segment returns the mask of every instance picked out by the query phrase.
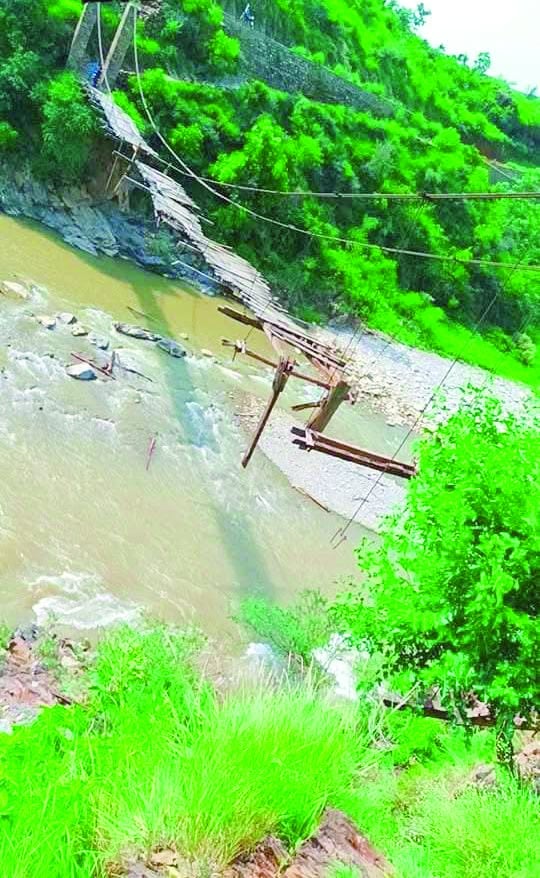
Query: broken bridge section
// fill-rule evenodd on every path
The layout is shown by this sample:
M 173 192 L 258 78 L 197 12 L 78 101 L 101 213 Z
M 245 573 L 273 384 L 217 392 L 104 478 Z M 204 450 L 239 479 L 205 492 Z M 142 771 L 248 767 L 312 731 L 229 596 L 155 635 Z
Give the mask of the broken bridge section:
M 347 358 L 337 348 L 325 343 L 311 331 L 300 327 L 273 296 L 269 284 L 257 269 L 227 246 L 208 237 L 204 232 L 199 208 L 180 183 L 148 162 L 161 159 L 142 136 L 133 121 L 113 100 L 98 89 L 87 86 L 89 99 L 100 115 L 105 133 L 121 142 L 121 149 L 117 151 L 109 177 L 109 183 L 119 162 L 127 163 L 113 194 L 120 193 L 121 185 L 138 187 L 150 195 L 157 224 L 164 223 L 181 237 L 187 246 L 199 254 L 226 293 L 251 310 L 253 316 L 223 306 L 219 309 L 226 317 L 265 334 L 277 356 L 277 363 L 250 350 L 244 342 L 223 339 L 223 345 L 234 348 L 235 353 L 246 355 L 271 366 L 275 371 L 271 394 L 251 442 L 242 459 L 242 466 L 247 467 L 271 414 L 290 377 L 319 386 L 323 392 L 319 401 L 293 407 L 295 411 L 313 410 L 304 429 L 292 427 L 293 442 L 304 451 L 316 451 L 366 467 L 407 479 L 417 474 L 414 466 L 323 436 L 325 430 L 343 402 L 354 404 L 357 397 L 346 372 Z M 301 355 L 314 368 L 317 378 L 300 372 L 295 355 Z M 123 154 L 122 149 L 126 144 L 131 151 L 131 156 Z M 138 158 L 141 152 L 147 161 Z

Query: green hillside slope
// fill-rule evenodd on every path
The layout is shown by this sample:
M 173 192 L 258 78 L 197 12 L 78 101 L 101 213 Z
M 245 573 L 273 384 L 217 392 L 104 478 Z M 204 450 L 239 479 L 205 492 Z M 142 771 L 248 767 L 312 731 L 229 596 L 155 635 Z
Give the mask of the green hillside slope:
M 382 118 L 347 107 L 276 90 L 259 81 L 235 82 L 242 51 L 238 41 L 224 33 L 222 7 L 211 0 L 163 0 L 160 12 L 140 23 L 138 42 L 144 92 L 161 132 L 196 172 L 226 183 L 276 190 L 344 193 L 459 192 L 514 189 L 539 190 L 540 101 L 514 92 L 507 83 L 486 76 L 482 57 L 475 68 L 428 46 L 414 31 L 422 16 L 381 0 L 257 0 L 253 5 L 257 30 L 391 103 L 392 115 Z M 190 180 L 186 184 L 214 223 L 213 233 L 253 261 L 300 316 L 316 319 L 345 312 L 404 340 L 456 355 L 536 385 L 540 370 L 534 342 L 540 321 L 540 274 L 521 270 L 525 264 L 540 264 L 540 206 L 530 201 L 448 202 L 333 199 L 220 189 L 235 202 L 229 205 Z M 87 174 L 95 135 L 91 119 L 72 79 L 60 73 L 80 6 L 79 0 L 15 0 L 0 12 L 0 150 L 34 150 L 36 170 L 50 175 L 75 177 Z M 138 77 L 129 74 L 119 82 L 118 98 L 153 138 L 140 101 Z M 519 172 L 494 185 L 492 159 L 509 164 Z M 254 218 L 241 205 L 262 215 L 324 237 L 313 237 Z M 103 6 L 104 39 L 110 40 L 119 11 Z M 386 252 L 379 247 L 421 251 L 446 259 L 425 259 Z M 472 258 L 503 263 L 503 268 L 462 264 Z M 226 13 L 237 18 L 243 4 L 226 0 Z

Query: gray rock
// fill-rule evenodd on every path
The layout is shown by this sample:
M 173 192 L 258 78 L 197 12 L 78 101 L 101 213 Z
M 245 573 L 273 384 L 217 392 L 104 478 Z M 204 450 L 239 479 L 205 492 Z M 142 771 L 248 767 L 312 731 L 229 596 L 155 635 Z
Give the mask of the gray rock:
M 26 287 L 17 282 L 9 281 L 2 281 L 0 284 L 0 289 L 3 294 L 13 298 L 27 300 L 30 294 Z
M 88 335 L 88 341 L 96 347 L 102 350 L 107 350 L 109 347 L 109 341 L 108 339 L 93 332 Z
M 157 342 L 157 347 L 164 351 L 170 355 L 176 358 L 181 358 L 186 356 L 186 351 L 178 343 L 171 339 L 167 338 L 163 338 Z
M 48 315 L 37 315 L 36 318 L 37 322 L 45 328 L 51 330 L 55 328 L 56 324 L 56 318 Z
M 151 331 L 138 326 L 122 323 L 115 323 L 114 325 L 116 330 L 120 333 L 137 339 L 155 342 L 160 340 L 161 336 Z
M 57 319 L 62 323 L 66 325 L 70 325 L 76 323 L 77 319 L 75 315 L 70 312 L 61 312 L 57 314 Z
M 73 328 L 71 334 L 75 337 L 86 336 L 89 334 L 89 330 L 81 324 L 77 323 Z
M 92 367 L 84 363 L 78 363 L 68 366 L 66 370 L 68 375 L 79 380 L 87 381 L 97 379 L 97 374 Z

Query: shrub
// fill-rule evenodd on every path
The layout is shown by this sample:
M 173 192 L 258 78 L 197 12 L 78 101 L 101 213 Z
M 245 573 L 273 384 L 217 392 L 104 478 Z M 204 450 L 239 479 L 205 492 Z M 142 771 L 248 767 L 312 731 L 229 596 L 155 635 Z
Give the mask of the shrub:
M 503 413 L 500 403 L 487 396 L 472 392 L 461 410 L 419 445 L 419 475 L 410 482 L 404 509 L 386 520 L 378 547 L 364 543 L 359 552 L 360 567 L 367 574 L 370 591 L 369 602 L 351 594 L 343 598 L 336 612 L 353 636 L 384 656 L 383 668 L 389 683 L 404 694 L 413 686 L 425 694 L 437 686 L 447 707 L 464 714 L 470 692 L 491 706 L 502 728 L 519 712 L 526 718 L 540 705 L 540 641 L 538 584 L 540 573 L 540 423 L 534 415 L 519 417 Z

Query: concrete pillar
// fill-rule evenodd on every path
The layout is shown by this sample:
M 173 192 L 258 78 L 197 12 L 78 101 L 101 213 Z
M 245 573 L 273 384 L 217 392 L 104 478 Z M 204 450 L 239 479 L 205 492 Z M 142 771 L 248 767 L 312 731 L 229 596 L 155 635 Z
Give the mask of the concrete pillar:
M 97 3 L 90 3 L 85 5 L 78 22 L 75 30 L 67 62 L 67 67 L 75 72 L 82 72 L 86 56 L 86 52 L 92 33 L 97 22 Z
M 103 70 L 98 83 L 99 87 L 108 86 L 112 88 L 117 78 L 126 55 L 129 48 L 132 45 L 134 36 L 134 23 L 136 18 L 138 6 L 137 2 L 130 2 L 125 8 L 104 64 Z

